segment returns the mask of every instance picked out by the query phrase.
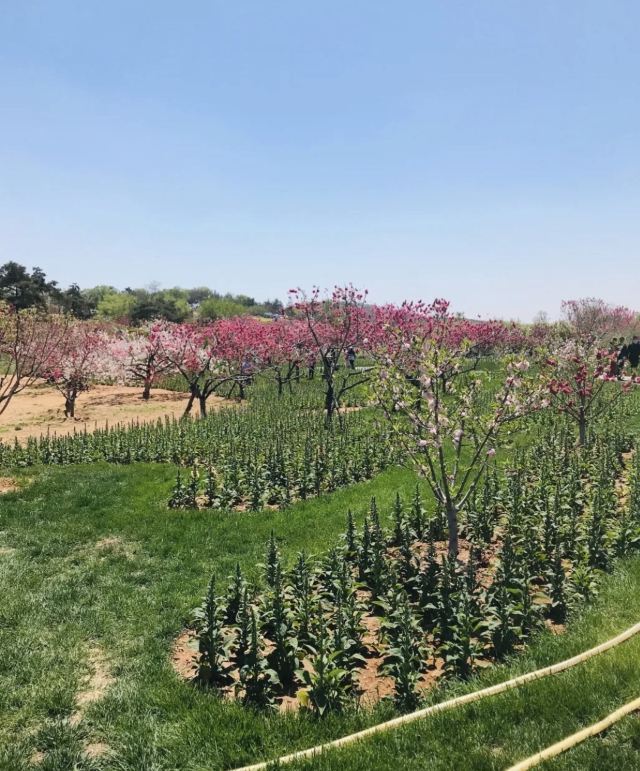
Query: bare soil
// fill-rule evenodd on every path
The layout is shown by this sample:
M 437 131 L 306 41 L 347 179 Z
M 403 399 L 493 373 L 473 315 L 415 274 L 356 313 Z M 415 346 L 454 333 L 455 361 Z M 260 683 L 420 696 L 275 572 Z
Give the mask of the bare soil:
M 102 698 L 105 694 L 107 690 L 113 683 L 114 679 L 110 671 L 103 650 L 97 646 L 90 649 L 88 659 L 91 670 L 91 674 L 85 688 L 79 692 L 76 697 L 76 702 L 77 708 L 70 718 L 70 724 L 73 725 L 80 723 L 88 706 Z
M 171 660 L 174 671 L 182 678 L 186 680 L 193 680 L 195 677 L 197 664 L 196 635 L 194 631 L 190 630 L 186 630 L 177 638 L 172 649 Z
M 0 440 L 12 443 L 16 437 L 21 444 L 31 437 L 38 437 L 49 434 L 67 435 L 77 431 L 91 431 L 109 426 L 134 422 L 153 422 L 166 416 L 178 418 L 183 414 L 188 398 L 186 394 L 162 389 L 152 389 L 150 400 L 145 401 L 141 398 L 142 388 L 126 386 L 97 385 L 79 396 L 76 405 L 76 419 L 64 418 L 64 399 L 58 390 L 49 385 L 42 383 L 28 388 L 13 397 L 5 413 L 0 416 Z M 210 411 L 233 403 L 221 397 L 211 396 L 207 403 Z M 197 405 L 193 405 L 192 415 L 199 415 Z
M 18 486 L 13 478 L 7 477 L 0 477 L 0 494 L 17 491 Z
M 95 551 L 103 558 L 111 554 L 124 557 L 129 560 L 133 560 L 138 550 L 138 545 L 134 543 L 126 541 L 117 536 L 106 536 L 95 543 Z
M 84 754 L 88 757 L 92 759 L 100 757 L 108 753 L 110 749 L 109 745 L 103 742 L 91 742 L 85 746 L 84 750 Z
M 113 678 L 103 651 L 99 646 L 93 646 L 88 653 L 88 661 L 91 673 L 84 688 L 76 694 L 76 709 L 69 718 L 69 725 L 73 727 L 78 726 L 83 719 L 87 708 L 93 703 L 103 698 L 107 690 L 114 682 Z M 109 745 L 101 741 L 91 741 L 87 740 L 84 744 L 83 752 L 88 759 L 95 759 L 107 754 L 110 750 Z M 44 751 L 37 750 L 32 753 L 30 760 L 31 765 L 38 766 L 44 762 L 46 755 Z

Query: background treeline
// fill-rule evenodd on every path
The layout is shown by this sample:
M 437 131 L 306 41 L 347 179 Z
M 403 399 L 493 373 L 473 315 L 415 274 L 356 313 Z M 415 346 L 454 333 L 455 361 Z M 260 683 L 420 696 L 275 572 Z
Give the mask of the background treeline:
M 79 319 L 96 318 L 138 324 L 157 319 L 179 322 L 197 319 L 207 321 L 227 317 L 249 315 L 269 317 L 280 312 L 283 306 L 278 299 L 258 302 L 252 297 L 245 295 L 223 294 L 205 287 L 161 289 L 153 284 L 146 288 L 126 288 L 122 291 L 108 284 L 82 289 L 75 283 L 65 289 L 60 288 L 57 281 L 49 280 L 43 270 L 35 266 L 31 271 L 16 262 L 8 262 L 0 267 L 0 299 L 8 302 L 17 309 L 38 308 L 50 311 L 64 311 Z

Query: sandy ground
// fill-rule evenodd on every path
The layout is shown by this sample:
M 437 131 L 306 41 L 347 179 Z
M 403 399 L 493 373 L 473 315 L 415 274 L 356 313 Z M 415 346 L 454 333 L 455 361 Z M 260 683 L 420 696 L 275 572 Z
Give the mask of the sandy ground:
M 144 402 L 141 398 L 142 389 L 138 387 L 118 386 L 95 386 L 79 396 L 76 405 L 76 419 L 64 418 L 64 399 L 56 389 L 45 384 L 38 384 L 25 390 L 14 397 L 5 412 L 0 417 L 0 441 L 13 442 L 16 436 L 20 442 L 49 433 L 62 435 L 85 429 L 89 431 L 109 425 L 128 423 L 132 421 L 147 422 L 166 416 L 181 417 L 188 399 L 185 394 L 154 388 L 150 401 Z M 209 412 L 229 402 L 223 398 L 212 396 L 208 401 Z M 199 413 L 195 404 L 192 413 L 195 417 Z

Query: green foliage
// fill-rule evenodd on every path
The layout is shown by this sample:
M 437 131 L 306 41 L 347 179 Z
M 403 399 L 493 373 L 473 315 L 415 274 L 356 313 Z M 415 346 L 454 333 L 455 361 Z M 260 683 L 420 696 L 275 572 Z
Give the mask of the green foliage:
M 8 262 L 0 267 L 0 300 L 5 301 L 19 310 L 31 308 L 45 309 L 50 301 L 58 299 L 59 291 L 56 281 L 47 281 L 46 274 L 39 267 L 34 267 L 30 273 L 24 266 L 14 262 Z
M 615 432 L 596 438 L 578 454 L 560 430 L 543 431 L 529 449 L 516 455 L 512 466 L 491 469 L 461 522 L 466 532 L 479 534 L 479 543 L 466 542 L 463 560 L 437 554 L 446 551 L 444 541 L 432 538 L 437 529 L 425 517 L 420 490 L 413 493 L 408 511 L 397 493 L 387 515 L 392 529 L 386 530 L 376 496 L 372 497 L 359 533 L 352 511 L 348 511 L 346 533 L 316 561 L 299 552 L 290 572 L 283 573 L 283 558 L 273 530 L 267 544 L 263 571 L 265 588 L 259 601 L 263 611 L 263 629 L 269 649 L 267 664 L 278 676 L 277 697 L 303 686 L 301 700 L 318 715 L 340 710 L 359 693 L 358 671 L 370 651 L 366 636 L 367 622 L 380 624 L 384 673 L 394 678 L 394 701 L 399 709 L 414 709 L 420 697 L 419 682 L 431 653 L 426 640 L 433 644 L 433 658 L 441 660 L 445 677 L 468 679 L 478 668 L 522 649 L 545 618 L 554 623 L 563 623 L 578 604 L 596 596 L 598 577 L 603 570 L 592 562 L 597 547 L 600 565 L 611 566 L 623 540 L 628 551 L 637 541 L 632 538 L 638 467 L 624 470 L 620 456 L 630 442 Z M 243 580 L 237 571 L 227 594 L 227 622 L 237 629 L 239 657 L 245 659 L 247 647 L 247 619 L 241 616 Z M 617 499 L 614 486 L 622 473 L 629 475 L 630 494 L 626 499 Z M 497 531 L 501 541 L 496 552 L 493 540 Z
M 269 667 L 262 650 L 264 644 L 260 634 L 256 611 L 252 606 L 250 610 L 250 628 L 249 644 L 246 653 L 243 657 L 243 665 L 240 670 L 239 677 L 239 684 L 242 690 L 242 701 L 245 705 L 260 709 L 273 709 L 275 705 L 274 696 L 276 687 L 279 683 L 277 674 Z
M 394 702 L 401 711 L 410 711 L 416 708 L 419 702 L 418 683 L 420 675 L 426 666 L 427 649 L 424 643 L 424 634 L 413 611 L 405 592 L 401 591 L 391 597 L 388 614 L 383 621 L 381 628 L 388 645 L 384 658 L 383 671 L 394 679 Z
M 68 436 L 45 436 L 27 441 L 26 445 L 0 443 L 0 466 L 60 465 L 106 461 L 111 463 L 170 462 L 191 469 L 191 478 L 185 482 L 184 475 L 179 479 L 168 503 L 171 508 L 205 508 L 262 510 L 265 506 L 285 508 L 295 501 L 305 499 L 368 479 L 401 461 L 403 455 L 391 447 L 389 434 L 374 424 L 365 411 L 346 414 L 342 425 L 327 430 L 322 416 L 313 406 L 312 394 L 302 393 L 294 398 L 268 399 L 259 398 L 247 408 L 226 408 L 213 413 L 204 419 L 160 420 L 154 424 L 117 425 L 90 433 L 81 432 Z
M 228 659 L 232 643 L 232 637 L 224 627 L 225 615 L 224 600 L 215 593 L 215 576 L 212 576 L 203 605 L 195 613 L 195 627 L 198 637 L 198 649 L 197 674 L 198 680 L 204 684 L 218 687 L 229 683 L 230 679 Z
M 61 745 L 74 733 L 66 725 L 89 667 L 81 654 L 89 640 L 97 640 L 107 653 L 117 683 L 90 714 L 91 730 L 111 743 L 116 766 L 132 770 L 148 760 L 163 769 L 182 767 L 185 756 L 194 765 L 227 767 L 253 762 L 356 730 L 392 713 L 390 705 L 352 711 L 351 703 L 366 703 L 359 689 L 362 660 L 350 659 L 353 639 L 369 665 L 387 652 L 375 640 L 370 588 L 358 582 L 357 559 L 345 560 L 346 540 L 339 537 L 350 507 L 355 545 L 360 548 L 362 518 L 374 494 L 390 588 L 400 581 L 410 551 L 420 571 L 405 589 L 408 603 L 431 647 L 421 664 L 449 660 L 446 676 L 465 677 L 464 664 L 476 670 L 495 654 L 489 628 L 474 628 L 466 619 L 491 620 L 492 584 L 498 570 L 503 571 L 508 625 L 520 630 L 512 651 L 530 650 L 496 672 L 479 675 L 485 685 L 565 658 L 604 640 L 636 621 L 640 578 L 632 535 L 638 521 L 637 460 L 624 456 L 633 444 L 613 427 L 583 451 L 541 420 L 529 446 L 509 454 L 496 469 L 498 507 L 479 489 L 475 507 L 483 519 L 496 522 L 489 541 L 478 537 L 471 526 L 472 510 L 461 511 L 461 565 L 447 649 L 437 636 L 437 607 L 443 542 L 418 541 L 408 520 L 415 477 L 395 468 L 370 483 L 259 516 L 166 511 L 165 503 L 176 469 L 153 464 L 50 467 L 11 472 L 26 483 L 1 499 L 2 546 L 0 642 L 7 666 L 0 673 L 2 692 L 10 695 L 0 726 L 0 762 L 19 769 L 37 748 L 45 748 L 48 767 L 61 763 Z M 435 732 L 406 729 L 392 737 L 321 761 L 350 769 L 387 767 L 390 756 L 397 765 L 417 768 L 426 756 L 444 766 L 506 765 L 576 729 L 632 698 L 639 645 L 633 640 L 571 676 L 571 689 L 562 677 L 530 684 L 534 698 L 458 711 Z M 298 676 L 286 691 L 267 660 L 274 642 L 266 635 L 265 586 L 245 586 L 235 620 L 231 620 L 239 560 L 243 579 L 264 583 L 257 566 L 272 528 L 280 551 L 285 614 L 308 666 L 319 628 L 325 633 L 335 667 L 345 672 L 341 711 L 324 722 L 279 715 L 271 706 L 303 685 Z M 221 638 L 231 643 L 220 652 L 220 666 L 234 677 L 216 687 L 226 698 L 213 698 L 215 690 L 182 683 L 168 668 L 169 649 L 197 592 L 204 592 L 203 571 L 214 561 L 217 574 L 232 577 L 220 590 Z M 568 622 L 566 634 L 530 637 L 540 618 L 553 619 L 547 543 L 561 554 Z M 589 564 L 588 539 L 598 485 L 607 487 L 602 545 L 618 575 L 608 576 Z M 635 768 L 632 742 L 614 732 L 607 740 L 605 766 L 613 753 L 621 767 Z M 629 479 L 629 497 L 606 504 L 613 479 Z M 396 490 L 406 514 L 399 545 L 393 545 Z M 584 622 L 576 621 L 577 609 L 600 592 Z M 171 715 L 171 732 L 157 730 L 159 715 Z M 122 462 L 137 463 L 131 447 L 120 447 Z M 480 687 L 475 682 L 455 684 L 456 694 Z M 582 768 L 603 768 L 603 756 L 598 754 Z M 120 546 L 98 547 L 102 539 L 121 538 Z M 206 485 L 207 460 L 199 464 L 200 483 Z M 424 606 L 436 606 L 424 616 L 420 582 L 426 586 Z M 419 695 L 430 701 L 445 697 L 440 691 Z M 269 714 L 256 714 L 242 705 L 268 708 Z M 424 506 L 431 512 L 434 502 L 425 494 Z M 301 630 L 306 622 L 310 634 L 304 641 Z M 620 550 L 630 556 L 616 563 Z
M 304 668 L 297 673 L 304 687 L 298 695 L 302 705 L 321 718 L 330 712 L 339 712 L 345 707 L 349 699 L 352 686 L 350 672 L 341 665 L 345 653 L 332 647 L 322 623 L 318 621 L 314 627 L 314 637 L 315 645 L 309 647 L 310 655 L 309 660 L 310 668 Z

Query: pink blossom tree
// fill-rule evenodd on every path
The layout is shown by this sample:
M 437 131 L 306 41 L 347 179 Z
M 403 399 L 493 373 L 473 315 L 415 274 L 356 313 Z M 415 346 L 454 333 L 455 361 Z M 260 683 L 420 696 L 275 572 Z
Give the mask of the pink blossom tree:
M 458 553 L 458 516 L 478 485 L 487 466 L 495 454 L 505 428 L 538 407 L 540 390 L 528 374 L 529 364 L 526 360 L 508 359 L 502 374 L 470 370 L 469 353 L 473 343 L 452 333 L 457 321 L 449 314 L 447 302 L 437 301 L 431 306 L 423 306 L 413 311 L 421 317 L 410 332 L 406 327 L 388 328 L 388 341 L 376 352 L 380 366 L 373 383 L 378 402 L 394 431 L 396 437 L 428 484 L 447 519 L 449 554 L 454 558 Z
M 206 325 L 159 322 L 154 325 L 150 333 L 151 340 L 158 345 L 162 357 L 184 378 L 190 393 L 184 415 L 189 415 L 194 403 L 198 401 L 201 417 L 207 416 L 207 400 L 215 393 L 223 393 L 227 398 L 235 394 L 242 400 L 248 385 L 264 365 L 267 348 L 267 334 L 263 323 L 242 316 L 229 319 L 221 319 Z
M 325 386 L 324 406 L 327 426 L 331 424 L 334 413 L 342 421 L 340 412 L 342 400 L 347 392 L 369 380 L 368 371 L 351 369 L 344 364 L 348 348 L 359 348 L 366 344 L 368 332 L 371 328 L 372 318 L 365 306 L 367 292 L 358 290 L 350 285 L 345 287 L 335 287 L 330 296 L 323 296 L 316 286 L 309 295 L 300 289 L 290 290 L 291 303 L 288 312 L 293 318 L 302 319 L 307 329 L 308 356 L 319 361 L 322 369 L 322 376 Z
M 567 300 L 562 303 L 562 310 L 570 329 L 569 333 L 572 338 L 587 339 L 601 339 L 608 335 L 626 332 L 638 322 L 638 313 L 623 306 L 613 306 L 598 298 L 583 298 L 578 300 Z
M 223 389 L 227 397 L 236 395 L 241 400 L 245 398 L 247 386 L 268 366 L 269 359 L 273 352 L 273 339 L 270 333 L 270 325 L 249 317 L 237 317 L 219 319 L 211 325 L 211 341 L 216 366 L 211 369 L 214 382 L 213 392 Z
M 31 309 L 17 310 L 8 305 L 1 305 L 0 310 L 0 414 L 4 413 L 13 397 L 27 387 L 35 383 L 49 369 L 56 364 L 59 359 L 67 333 L 69 322 L 68 318 L 62 315 L 49 315 Z
M 550 404 L 555 410 L 570 417 L 577 424 L 579 445 L 586 445 L 588 438 L 588 430 L 593 421 L 609 413 L 617 402 L 630 388 L 631 382 L 619 382 L 612 373 L 617 355 L 599 345 L 597 339 L 590 337 L 575 337 L 558 344 L 552 348 L 543 363 L 543 376 L 545 380 Z
M 627 331 L 636 323 L 637 314 L 626 307 L 610 305 L 597 298 L 564 301 L 562 307 L 566 322 L 562 340 L 550 341 L 542 370 L 551 407 L 575 420 L 578 431 L 578 441 L 581 446 L 587 443 L 590 423 L 611 411 L 620 398 L 629 390 L 629 383 L 619 383 L 615 377 L 617 351 L 608 349 L 607 335 Z
M 42 373 L 44 378 L 58 389 L 65 399 L 64 415 L 68 418 L 74 418 L 77 398 L 79 394 L 88 390 L 92 381 L 100 379 L 105 373 L 101 366 L 110 359 L 104 355 L 108 350 L 109 339 L 103 327 L 89 322 L 74 322 L 68 327 L 56 361 L 45 368 Z
M 163 358 L 167 360 L 176 372 L 184 378 L 190 394 L 183 416 L 189 415 L 196 400 L 199 404 L 201 416 L 206 416 L 206 404 L 211 388 L 208 376 L 214 355 L 207 326 L 200 326 L 189 323 L 180 324 L 164 321 L 158 321 L 152 327 L 149 335 L 154 345 L 157 344 Z
M 276 383 L 278 396 L 282 396 L 286 386 L 291 393 L 293 381 L 299 380 L 301 367 L 310 360 L 310 342 L 309 333 L 306 323 L 300 319 L 288 319 L 282 316 L 270 324 L 265 325 L 266 337 L 264 344 L 263 361 L 264 371 L 272 371 Z
M 143 387 L 141 398 L 146 401 L 150 399 L 152 388 L 162 376 L 173 371 L 173 364 L 167 357 L 160 340 L 159 336 L 152 333 L 153 325 L 148 325 L 135 330 L 121 330 L 112 338 L 109 348 L 109 354 L 121 367 L 120 377 L 125 381 L 141 383 Z

